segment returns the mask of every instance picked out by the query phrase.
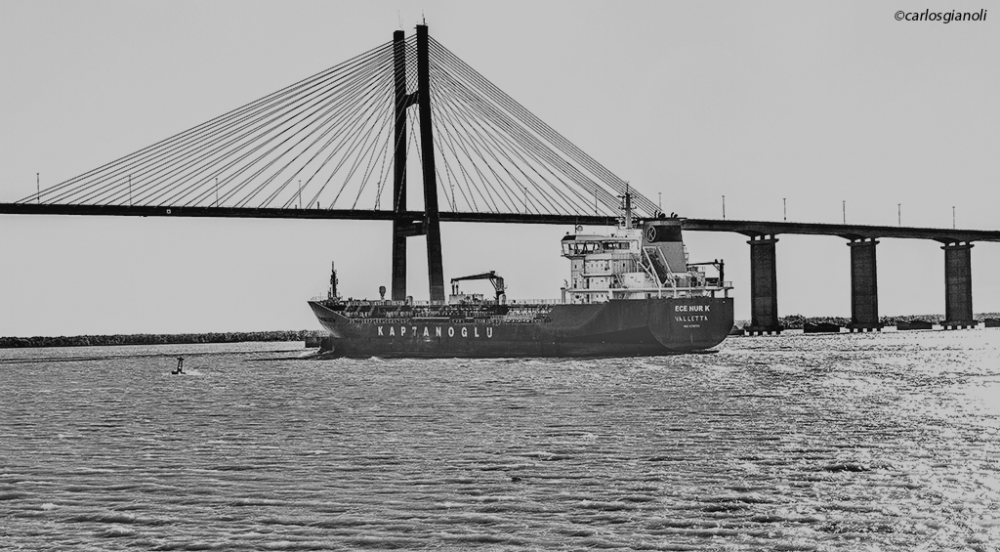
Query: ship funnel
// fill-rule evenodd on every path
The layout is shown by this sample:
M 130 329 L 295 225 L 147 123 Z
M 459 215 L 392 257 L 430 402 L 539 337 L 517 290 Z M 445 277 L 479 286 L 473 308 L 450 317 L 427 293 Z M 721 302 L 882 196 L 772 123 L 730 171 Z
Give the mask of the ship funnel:
M 662 253 L 671 272 L 678 273 L 687 272 L 687 263 L 684 250 L 681 222 L 679 218 L 660 218 L 644 221 L 642 225 L 643 233 L 643 247 L 652 246 L 658 248 Z

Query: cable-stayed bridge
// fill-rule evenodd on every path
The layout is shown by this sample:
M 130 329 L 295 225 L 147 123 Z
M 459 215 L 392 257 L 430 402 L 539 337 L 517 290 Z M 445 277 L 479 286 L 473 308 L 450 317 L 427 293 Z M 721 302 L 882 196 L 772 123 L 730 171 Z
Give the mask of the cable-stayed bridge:
M 431 37 L 422 24 L 409 39 L 399 30 L 393 40 L 292 85 L 76 177 L 46 188 L 1 209 L 9 213 L 165 216 L 274 217 L 390 220 L 394 222 L 393 299 L 406 297 L 406 237 L 427 235 L 432 300 L 444 300 L 439 221 L 586 223 L 615 221 L 619 214 L 619 197 L 627 192 L 628 184 L 594 160 Z M 639 216 L 654 216 L 655 204 L 632 190 L 633 203 Z M 412 194 L 407 181 L 418 174 L 421 193 Z
M 343 219 L 392 221 L 393 227 L 392 298 L 399 300 L 406 296 L 406 242 L 409 237 L 426 236 L 431 300 L 445 299 L 440 230 L 441 221 L 561 224 L 614 224 L 621 214 L 620 197 L 629 193 L 638 218 L 657 216 L 658 206 L 557 132 L 430 36 L 424 24 L 411 37 L 398 30 L 392 40 L 319 73 L 168 138 L 10 204 L 0 204 L 0 214 L 38 214 Z M 973 241 L 1000 241 L 1000 232 L 970 230 L 685 219 L 687 230 L 736 232 L 750 236 L 752 326 L 763 331 L 778 330 L 775 236 L 782 234 L 842 235 L 852 246 L 852 317 L 859 330 L 878 327 L 875 246 L 879 237 L 931 239 L 945 243 L 947 318 L 958 325 L 972 321 L 970 251 Z
M 349 212 L 395 210 L 392 186 L 409 161 L 419 169 L 424 164 L 422 140 L 432 136 L 434 178 L 440 198 L 440 212 L 551 215 L 585 214 L 618 217 L 618 195 L 624 193 L 627 184 L 576 147 L 426 34 L 426 27 L 418 27 L 422 34 L 382 45 L 295 84 L 86 173 L 44 189 L 17 202 L 23 204 L 246 209 L 313 209 Z M 656 205 L 632 191 L 639 214 L 651 215 Z M 426 75 L 417 71 L 420 63 L 428 65 Z M 400 151 L 416 152 L 416 156 L 400 157 Z

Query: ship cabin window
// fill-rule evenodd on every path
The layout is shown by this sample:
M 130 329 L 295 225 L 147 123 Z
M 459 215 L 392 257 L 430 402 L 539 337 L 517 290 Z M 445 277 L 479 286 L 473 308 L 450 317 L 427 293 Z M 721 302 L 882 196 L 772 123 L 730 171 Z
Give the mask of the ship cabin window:
M 628 250 L 630 249 L 630 244 L 626 241 L 611 241 L 607 242 L 603 242 L 602 246 L 605 251 Z
M 598 242 L 576 241 L 578 242 L 564 243 L 563 245 L 565 255 L 580 255 L 594 253 L 600 250 L 600 245 Z

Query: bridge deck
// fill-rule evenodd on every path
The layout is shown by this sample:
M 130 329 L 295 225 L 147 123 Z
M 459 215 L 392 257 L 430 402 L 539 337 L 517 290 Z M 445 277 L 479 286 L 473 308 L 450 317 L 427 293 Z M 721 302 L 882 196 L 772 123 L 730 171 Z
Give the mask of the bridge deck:
M 264 218 L 334 220 L 394 220 L 395 213 L 385 210 L 346 210 L 267 208 L 199 207 L 174 207 L 0 203 L 0 214 L 167 217 Z M 960 229 L 786 222 L 699 219 L 683 219 L 683 229 L 690 231 L 725 232 L 744 234 L 748 236 L 790 234 L 839 236 L 846 239 L 885 238 L 929 239 L 945 243 L 983 241 L 1000 242 L 1000 231 Z M 492 213 L 468 213 L 440 212 L 441 222 L 462 222 L 579 225 L 614 225 L 616 220 L 607 216 Z M 421 211 L 408 211 L 404 218 L 410 220 L 421 220 L 425 214 Z

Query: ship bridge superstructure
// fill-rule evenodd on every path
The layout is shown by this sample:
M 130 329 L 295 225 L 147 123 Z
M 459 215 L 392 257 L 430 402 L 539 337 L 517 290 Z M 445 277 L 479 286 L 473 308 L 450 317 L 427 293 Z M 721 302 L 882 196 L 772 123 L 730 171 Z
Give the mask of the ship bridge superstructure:
M 577 227 L 578 233 L 566 235 L 562 240 L 562 255 L 570 260 L 570 278 L 562 289 L 562 301 L 568 303 L 599 303 L 613 300 L 673 297 L 715 297 L 718 292 L 727 297 L 731 285 L 724 281 L 724 264 L 720 261 L 691 264 L 682 237 L 682 220 L 678 218 L 659 218 L 637 221 L 627 216 L 610 234 L 582 233 L 582 227 Z M 710 275 L 704 270 L 707 265 L 715 266 L 718 275 Z

